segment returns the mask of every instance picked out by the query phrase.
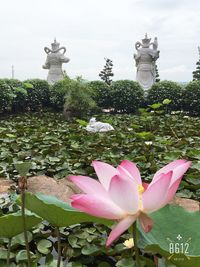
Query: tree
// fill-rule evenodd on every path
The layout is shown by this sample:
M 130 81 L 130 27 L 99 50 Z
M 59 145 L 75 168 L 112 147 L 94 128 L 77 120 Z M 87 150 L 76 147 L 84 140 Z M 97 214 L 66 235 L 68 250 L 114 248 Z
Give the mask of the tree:
M 155 78 L 155 82 L 160 82 L 159 74 L 157 64 L 155 66 L 155 71 L 156 77 Z
M 198 80 L 200 80 L 200 47 L 198 47 L 199 55 L 199 60 L 196 64 L 197 68 L 196 66 L 196 71 L 193 71 L 193 81 Z
M 197 65 L 196 70 L 197 71 L 193 71 L 193 80 L 200 80 L 200 60 L 195 64 Z
M 106 63 L 103 70 L 99 73 L 99 75 L 103 81 L 109 85 L 111 85 L 112 81 L 113 80 L 109 77 L 113 77 L 114 75 L 112 71 L 113 64 L 111 59 L 105 58 L 106 62 Z

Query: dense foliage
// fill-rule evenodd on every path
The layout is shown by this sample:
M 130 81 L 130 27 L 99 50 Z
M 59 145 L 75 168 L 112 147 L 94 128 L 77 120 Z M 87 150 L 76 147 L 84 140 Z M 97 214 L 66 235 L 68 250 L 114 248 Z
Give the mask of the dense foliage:
M 200 161 L 200 140 L 199 133 L 200 127 L 198 118 L 179 115 L 174 116 L 170 115 L 160 116 L 143 111 L 140 116 L 126 115 L 102 115 L 97 117 L 98 120 L 111 123 L 116 131 L 105 133 L 97 133 L 93 134 L 86 132 L 84 125 L 88 122 L 81 120 L 67 121 L 62 118 L 60 114 L 52 113 L 34 113 L 0 120 L 0 176 L 18 180 L 19 174 L 16 170 L 16 163 L 23 162 L 32 163 L 29 175 L 38 175 L 45 174 L 59 179 L 72 174 L 87 175 L 95 178 L 94 170 L 91 166 L 91 161 L 95 159 L 110 163 L 114 166 L 118 165 L 121 160 L 126 159 L 136 162 L 141 171 L 143 181 L 150 182 L 154 173 L 164 165 L 177 158 L 184 158 L 192 161 L 192 166 L 184 177 L 179 188 L 178 196 L 200 200 L 200 183 L 199 179 Z M 66 267 L 125 267 L 135 267 L 135 261 L 132 249 L 127 248 L 123 243 L 133 235 L 126 231 L 110 248 L 105 248 L 106 239 L 110 231 L 110 224 L 100 218 L 92 218 L 88 215 L 70 211 L 71 207 L 55 198 L 39 194 L 35 195 L 26 192 L 26 209 L 35 213 L 27 213 L 28 240 L 31 252 L 32 266 L 51 267 L 57 266 L 58 240 L 56 236 L 58 226 L 60 231 L 62 259 L 63 263 Z M 199 266 L 200 262 L 199 247 L 199 232 L 195 230 L 199 223 L 199 212 L 193 213 L 188 212 L 181 208 L 171 205 L 151 214 L 154 223 L 152 231 L 147 235 L 138 227 L 139 247 L 142 251 L 141 258 L 144 267 L 154 267 L 156 261 L 160 264 L 174 264 L 181 260 L 181 267 Z M 27 259 L 24 239 L 20 218 L 20 199 L 16 200 L 16 194 L 0 197 L 0 266 L 5 266 L 8 253 L 8 237 L 13 236 L 11 245 L 10 262 L 11 267 L 25 267 Z M 190 244 L 188 258 L 184 258 L 184 253 L 173 255 L 169 250 L 169 242 L 166 236 L 179 243 L 176 238 L 180 232 L 184 239 L 179 242 L 187 242 L 188 236 L 193 240 Z M 178 229 L 173 225 L 179 225 Z M 32 230 L 30 225 L 35 226 Z M 190 222 L 183 224 L 179 222 Z
M 126 231 L 111 247 L 107 248 L 105 246 L 106 241 L 112 222 L 75 211 L 67 204 L 54 197 L 39 194 L 33 195 L 27 192 L 25 196 L 26 209 L 35 213 L 27 213 L 26 218 L 28 234 L 28 239 L 31 252 L 32 267 L 40 266 L 43 267 L 52 267 L 59 266 L 56 260 L 58 257 L 58 247 L 57 230 L 59 227 L 61 248 L 63 266 L 70 267 L 110 267 L 114 266 L 119 267 L 131 267 L 135 266 L 135 259 L 133 249 L 125 246 L 124 241 L 128 241 L 132 234 Z M 174 264 L 178 261 L 181 261 L 181 267 L 198 266 L 200 262 L 199 247 L 199 232 L 195 229 L 199 225 L 200 219 L 199 212 L 193 213 L 189 212 L 178 206 L 171 205 L 151 214 L 154 223 L 153 228 L 148 235 L 138 226 L 139 247 L 142 252 L 141 258 L 142 266 L 147 267 L 154 267 L 156 262 Z M 6 261 L 8 250 L 8 239 L 4 237 L 12 237 L 10 257 L 10 266 L 15 267 L 21 267 L 26 266 L 27 261 L 25 244 L 20 221 L 20 209 L 21 197 L 15 201 L 16 195 L 1 197 L 0 207 L 3 213 L 0 217 L 0 235 L 1 239 L 0 258 L 0 266 L 6 266 Z M 183 238 L 181 241 L 176 240 L 176 251 L 173 252 L 169 251 L 169 240 L 173 239 L 178 236 L 181 231 Z M 191 240 L 194 242 L 190 242 L 187 257 L 184 256 L 184 251 L 181 251 L 181 243 Z M 179 227 L 174 227 L 174 225 L 179 225 Z M 185 221 L 186 223 L 179 223 Z
M 47 109 L 47 108 L 56 111 L 62 111 L 67 106 L 74 110 L 72 113 L 79 117 L 86 114 L 92 113 L 94 109 L 107 109 L 107 111 L 119 113 L 133 113 L 137 112 L 139 108 L 143 108 L 147 105 L 152 106 L 153 104 L 153 109 L 161 105 L 159 109 L 163 112 L 182 111 L 196 116 L 200 116 L 199 105 L 199 81 L 190 82 L 184 89 L 177 83 L 170 81 L 163 81 L 155 83 L 149 91 L 146 97 L 144 99 L 144 92 L 137 82 L 126 80 L 121 80 L 113 82 L 112 85 L 108 85 L 104 82 L 100 81 L 95 81 L 87 82 L 82 79 L 71 79 L 66 76 L 63 80 L 56 83 L 52 86 L 48 85 L 47 81 L 38 79 L 29 80 L 22 82 L 15 79 L 0 79 L 0 114 L 25 112 L 30 111 L 41 111 Z M 171 101 L 163 106 L 163 102 L 167 99 Z
M 66 77 L 62 80 L 57 82 L 53 85 L 50 88 L 50 98 L 51 104 L 53 108 L 54 109 L 58 111 L 62 111 L 65 101 L 65 94 L 70 90 L 70 86 L 71 80 L 67 77 Z
M 28 109 L 28 91 L 27 93 L 28 84 L 24 84 L 20 81 L 16 79 L 4 79 L 4 81 L 8 84 L 11 89 L 14 96 L 14 97 L 12 100 L 12 107 L 11 109 L 13 113 L 15 113 L 25 111 Z M 30 84 L 29 87 L 31 86 Z
M 20 87 L 22 86 L 22 82 L 16 79 L 9 79 L 5 78 L 7 79 L 3 79 L 5 83 L 9 85 L 11 88 L 12 89 L 14 90 L 15 88 Z
M 111 89 L 112 88 L 105 83 L 106 82 L 98 81 L 92 81 L 88 83 L 90 88 L 91 88 L 93 98 L 99 107 L 103 109 L 108 109 L 112 107 Z
M 38 111 L 50 105 L 49 98 L 49 86 L 47 81 L 38 79 L 27 80 L 24 82 L 14 79 L 1 79 L 1 84 L 0 95 L 1 93 L 0 108 L 1 112 L 4 113 L 7 111 L 15 113 L 23 111 Z
M 0 79 L 0 113 L 3 113 L 7 111 L 10 111 L 12 106 L 12 102 L 14 98 L 14 95 L 9 85 L 2 79 L 1 81 Z
M 116 130 L 105 134 L 101 133 L 92 134 L 87 132 L 82 125 L 88 124 L 84 121 L 66 121 L 58 114 L 48 113 L 39 115 L 33 114 L 0 120 L 0 144 L 1 148 L 0 161 L 0 176 L 15 179 L 18 177 L 13 164 L 18 161 L 29 161 L 33 162 L 30 174 L 35 175 L 45 174 L 57 178 L 62 178 L 70 174 L 80 174 L 93 176 L 94 172 L 91 166 L 91 161 L 95 159 L 104 161 L 116 166 L 122 160 L 126 158 L 137 163 L 140 168 L 143 175 L 143 179 L 147 181 L 151 180 L 152 176 L 160 167 L 177 158 L 184 158 L 192 160 L 193 164 L 189 171 L 185 177 L 181 187 L 181 195 L 191 198 L 200 198 L 200 183 L 199 179 L 200 161 L 200 139 L 199 134 L 200 128 L 199 119 L 180 116 L 156 116 L 148 113 L 141 116 L 119 115 L 112 115 L 97 116 L 97 120 L 110 123 Z
M 148 92 L 147 100 L 148 104 L 161 103 L 166 99 L 170 99 L 171 101 L 172 102 L 168 105 L 168 109 L 171 110 L 181 110 L 182 108 L 182 87 L 178 84 L 176 82 L 170 81 L 160 81 L 162 82 L 158 82 L 153 85 Z
M 196 70 L 194 71 L 193 72 L 193 80 L 195 81 L 196 80 L 200 80 L 200 58 L 198 62 L 197 60 L 196 66 Z
M 137 111 L 139 107 L 143 106 L 144 98 L 144 92 L 139 83 L 133 81 L 127 80 L 118 80 L 120 81 L 115 81 L 111 86 L 111 91 L 112 106 L 116 112 L 131 113 L 133 113 Z
M 200 81 L 192 81 L 186 85 L 185 89 L 183 92 L 183 109 L 193 115 L 200 115 Z
M 77 79 L 79 80 L 71 80 L 70 84 L 70 88 L 66 93 L 64 99 L 65 99 L 64 108 L 64 112 L 65 116 L 70 117 L 76 117 L 81 118 L 88 114 L 93 110 L 95 110 L 96 106 L 95 102 L 92 98 L 92 94 L 89 87 L 87 83 L 86 83 L 81 79 Z
M 27 89 L 28 97 L 27 106 L 28 104 L 28 109 L 32 111 L 38 111 L 42 109 L 43 107 L 47 107 L 50 105 L 49 94 L 49 86 L 47 82 L 47 81 L 39 79 L 30 79 L 32 80 L 27 80 L 24 82 L 32 85 L 31 87 Z

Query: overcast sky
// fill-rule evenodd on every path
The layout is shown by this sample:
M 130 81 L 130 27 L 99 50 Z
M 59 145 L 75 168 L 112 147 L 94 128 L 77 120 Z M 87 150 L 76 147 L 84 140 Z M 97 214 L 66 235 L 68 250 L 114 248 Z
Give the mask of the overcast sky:
M 192 79 L 192 72 L 199 57 L 197 48 L 200 43 L 200 0 L 194 0 L 53 0 L 0 0 L 0 78 L 11 78 L 11 66 L 14 65 L 16 78 L 23 80 L 29 78 L 46 78 L 48 71 L 41 68 L 47 58 L 44 50 L 44 46 L 50 47 L 54 37 L 67 49 L 66 55 L 70 58 L 70 62 L 62 66 L 70 77 L 81 75 L 86 79 L 93 80 L 99 79 L 98 75 L 104 64 L 104 57 L 112 58 L 114 65 L 114 79 L 135 79 L 136 68 L 133 59 L 133 53 L 135 53 L 135 42 L 141 40 L 146 32 L 152 39 L 157 35 L 159 44 L 160 56 L 157 62 L 161 79 L 165 79 L 177 81 L 188 81 Z

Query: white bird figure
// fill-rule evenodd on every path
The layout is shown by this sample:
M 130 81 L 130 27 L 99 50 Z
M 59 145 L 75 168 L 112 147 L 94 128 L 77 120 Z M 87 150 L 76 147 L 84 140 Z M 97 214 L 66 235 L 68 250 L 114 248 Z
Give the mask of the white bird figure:
M 89 132 L 102 132 L 113 131 L 114 129 L 109 123 L 105 123 L 96 121 L 96 117 L 95 119 L 94 117 L 90 119 L 89 123 L 86 127 L 86 130 Z

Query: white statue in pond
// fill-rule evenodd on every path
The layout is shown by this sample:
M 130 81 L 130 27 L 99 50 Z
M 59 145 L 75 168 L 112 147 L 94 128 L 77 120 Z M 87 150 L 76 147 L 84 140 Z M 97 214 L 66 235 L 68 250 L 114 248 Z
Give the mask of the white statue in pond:
M 59 47 L 60 45 L 55 39 L 53 43 L 51 45 L 52 49 L 45 47 L 44 50 L 47 54 L 47 58 L 44 66 L 42 67 L 45 69 L 49 69 L 47 80 L 49 84 L 53 84 L 58 81 L 63 79 L 64 78 L 64 74 L 62 70 L 62 63 L 66 63 L 70 61 L 70 59 L 64 56 L 66 49 L 65 47 Z M 59 51 L 63 50 L 62 53 Z
M 86 129 L 89 132 L 94 132 L 92 133 L 101 132 L 113 131 L 114 129 L 109 123 L 105 123 L 96 121 L 96 118 L 91 118 L 88 125 L 87 124 Z
M 154 84 L 156 76 L 155 67 L 156 60 L 159 58 L 159 52 L 161 52 L 157 50 L 158 46 L 157 36 L 156 38 L 155 36 L 154 42 L 151 42 L 151 38 L 148 38 L 146 33 L 144 40 L 143 38 L 142 40 L 142 44 L 141 42 L 136 42 L 135 47 L 137 51 L 137 54 L 134 54 L 134 58 L 136 63 L 137 71 L 136 79 L 140 84 L 143 88 L 145 90 L 147 90 Z M 152 45 L 152 48 L 149 47 Z

